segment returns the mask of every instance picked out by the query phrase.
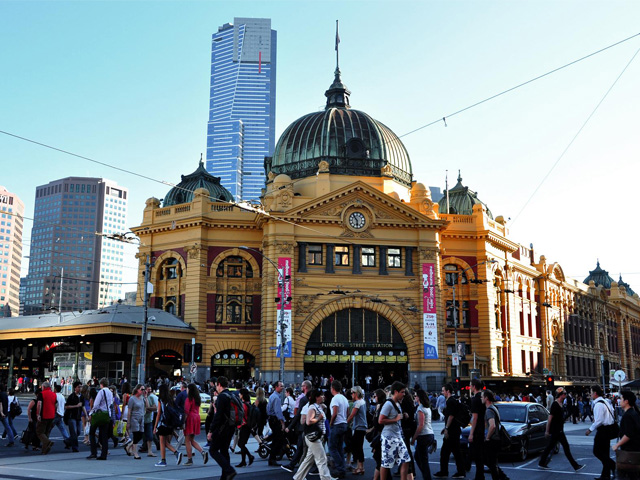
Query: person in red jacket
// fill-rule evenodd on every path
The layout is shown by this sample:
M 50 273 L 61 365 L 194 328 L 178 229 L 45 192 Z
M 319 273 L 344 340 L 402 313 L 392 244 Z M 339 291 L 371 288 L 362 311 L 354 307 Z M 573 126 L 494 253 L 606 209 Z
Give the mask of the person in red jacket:
M 42 392 L 38 395 L 37 406 L 37 419 L 36 432 L 42 444 L 42 454 L 45 455 L 49 452 L 54 443 L 49 440 L 49 434 L 53 426 L 54 418 L 55 420 L 57 398 L 56 394 L 52 391 L 49 382 L 45 381 L 42 385 Z

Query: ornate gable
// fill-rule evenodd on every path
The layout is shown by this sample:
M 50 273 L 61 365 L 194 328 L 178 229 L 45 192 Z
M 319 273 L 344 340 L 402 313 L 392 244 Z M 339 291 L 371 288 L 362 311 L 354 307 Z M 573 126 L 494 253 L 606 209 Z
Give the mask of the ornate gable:
M 361 180 L 345 187 L 308 202 L 284 213 L 285 216 L 307 221 L 323 223 L 342 223 L 345 227 L 345 231 L 351 230 L 357 236 L 372 227 L 379 228 L 414 228 L 419 226 L 423 228 L 442 228 L 446 222 L 442 220 L 434 220 L 421 213 L 410 206 L 390 196 L 370 187 Z

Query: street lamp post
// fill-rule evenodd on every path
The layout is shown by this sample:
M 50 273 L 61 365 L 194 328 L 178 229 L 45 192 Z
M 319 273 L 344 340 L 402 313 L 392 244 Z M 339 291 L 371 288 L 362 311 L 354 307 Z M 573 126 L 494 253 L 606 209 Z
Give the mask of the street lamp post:
M 148 288 L 150 269 L 150 258 L 147 254 L 145 263 L 144 290 L 144 316 L 141 343 L 141 360 L 139 365 L 138 382 L 144 384 L 146 380 L 146 369 L 148 326 L 148 305 L 149 295 Z
M 495 260 L 485 260 L 487 261 L 480 262 L 474 265 L 468 267 L 460 271 L 455 270 L 454 275 L 455 275 L 454 280 L 452 283 L 453 299 L 453 312 L 454 334 L 454 350 L 453 354 L 458 354 L 457 350 L 458 348 L 457 326 L 458 326 L 457 318 L 456 299 L 456 288 L 459 276 L 459 274 L 464 274 L 466 271 L 483 264 L 489 263 L 493 264 L 498 262 Z M 460 377 L 460 359 L 458 356 L 458 362 L 456 366 L 456 377 Z M 475 368 L 475 351 L 474 353 L 474 370 Z
M 285 308 L 285 304 L 288 299 L 285 296 L 285 281 L 286 279 L 283 273 L 275 262 L 258 250 L 245 246 L 240 246 L 241 249 L 255 252 L 262 256 L 262 258 L 267 260 L 275 269 L 278 275 L 278 283 L 280 291 L 279 313 L 278 315 L 279 321 L 280 353 L 280 360 L 279 381 L 284 383 L 285 354 L 286 342 Z

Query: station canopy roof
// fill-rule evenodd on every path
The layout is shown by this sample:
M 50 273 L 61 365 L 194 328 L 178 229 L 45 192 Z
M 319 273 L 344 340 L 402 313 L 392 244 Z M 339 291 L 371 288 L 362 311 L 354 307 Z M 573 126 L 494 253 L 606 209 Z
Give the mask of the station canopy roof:
M 144 308 L 140 306 L 115 305 L 95 310 L 87 310 L 80 312 L 64 312 L 60 315 L 56 313 L 14 317 L 0 319 L 0 340 L 11 339 L 36 338 L 43 338 L 62 335 L 69 336 L 78 335 L 111 334 L 140 335 L 144 320 Z M 181 319 L 160 309 L 148 308 L 148 328 L 156 336 L 174 338 L 191 338 L 195 333 L 195 329 Z

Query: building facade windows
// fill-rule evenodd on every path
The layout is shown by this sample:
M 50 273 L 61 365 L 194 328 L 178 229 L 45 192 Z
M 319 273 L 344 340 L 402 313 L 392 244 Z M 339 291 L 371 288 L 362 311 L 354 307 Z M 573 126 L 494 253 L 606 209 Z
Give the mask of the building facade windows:
M 402 264 L 401 249 L 399 248 L 387 248 L 387 266 L 390 268 L 401 268 Z
M 307 265 L 323 265 L 322 252 L 322 245 L 314 244 L 310 244 L 312 245 L 308 245 L 307 258 Z
M 336 246 L 334 250 L 334 264 L 337 266 L 349 266 L 349 247 L 345 246 Z

